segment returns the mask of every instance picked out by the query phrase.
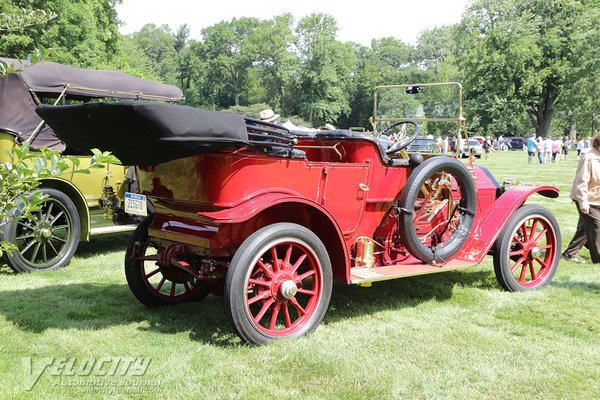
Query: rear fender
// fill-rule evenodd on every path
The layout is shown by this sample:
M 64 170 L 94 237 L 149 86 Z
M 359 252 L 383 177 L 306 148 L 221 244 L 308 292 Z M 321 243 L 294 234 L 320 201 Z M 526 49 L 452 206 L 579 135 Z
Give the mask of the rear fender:
M 557 198 L 559 194 L 559 190 L 555 187 L 551 186 L 542 186 L 520 185 L 505 192 L 483 213 L 477 216 L 469 239 L 457 256 L 462 259 L 480 263 L 487 254 L 500 234 L 511 218 L 516 210 L 526 201 L 528 197 L 536 193 L 549 198 Z
M 234 207 L 212 212 L 198 212 L 199 217 L 208 220 L 210 224 L 220 225 L 219 230 L 229 231 L 222 225 L 231 225 L 231 229 L 238 232 L 247 231 L 254 231 L 272 223 L 283 222 L 292 222 L 306 227 L 316 234 L 326 247 L 331 261 L 334 277 L 349 284 L 350 280 L 349 269 L 350 261 L 342 232 L 334 218 L 327 210 L 320 205 L 303 197 L 293 196 L 288 193 L 265 193 L 252 198 Z

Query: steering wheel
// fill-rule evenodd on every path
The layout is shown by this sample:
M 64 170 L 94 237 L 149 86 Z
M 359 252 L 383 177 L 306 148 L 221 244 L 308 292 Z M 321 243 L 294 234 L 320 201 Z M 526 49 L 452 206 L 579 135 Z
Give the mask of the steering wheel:
M 420 127 L 417 122 L 409 119 L 407 119 L 394 123 L 384 128 L 380 131 L 380 135 L 384 134 L 396 126 L 408 124 L 415 126 L 415 132 L 410 136 L 408 136 L 404 133 L 394 138 L 392 142 L 386 151 L 386 154 L 389 155 L 393 154 L 401 150 L 407 146 L 413 141 L 420 131 Z

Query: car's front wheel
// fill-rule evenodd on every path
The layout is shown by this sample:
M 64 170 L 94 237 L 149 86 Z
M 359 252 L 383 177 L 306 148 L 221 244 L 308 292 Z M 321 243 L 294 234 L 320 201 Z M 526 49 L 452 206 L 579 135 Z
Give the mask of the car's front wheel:
M 9 266 L 16 272 L 33 272 L 53 270 L 67 265 L 73 256 L 78 246 L 80 233 L 80 220 L 75 204 L 65 193 L 49 188 L 41 188 L 40 191 L 46 196 L 40 206 L 39 211 L 33 213 L 31 218 L 21 218 L 4 225 L 1 229 L 3 233 L 3 240 L 16 245 L 16 250 L 6 254 L 6 260 Z
M 558 223 L 552 213 L 543 207 L 532 205 L 524 205 L 517 210 L 494 244 L 494 269 L 499 284 L 505 289 L 512 292 L 534 290 L 545 286 L 550 282 L 556 271 L 559 263 L 559 253 L 561 246 L 561 239 Z

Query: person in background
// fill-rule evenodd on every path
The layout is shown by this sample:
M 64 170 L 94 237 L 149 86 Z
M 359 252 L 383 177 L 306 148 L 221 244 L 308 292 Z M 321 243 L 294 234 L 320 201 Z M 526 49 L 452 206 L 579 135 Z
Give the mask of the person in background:
M 552 157 L 551 159 L 552 163 L 555 163 L 556 161 L 557 156 L 561 150 L 562 141 L 561 140 L 557 138 L 557 139 L 552 140 L 552 144 L 551 149 L 552 153 Z
M 577 156 L 580 157 L 582 151 L 584 146 L 584 142 L 582 138 L 579 138 L 581 139 L 577 142 L 576 147 L 577 152 Z
M 591 138 L 589 137 L 588 136 L 584 142 L 583 148 L 583 152 L 589 151 L 587 150 L 590 149 L 591 145 Z
M 578 211 L 579 217 L 577 228 L 574 236 L 568 246 L 562 255 L 564 259 L 576 262 L 582 262 L 577 257 L 578 253 L 584 245 L 589 249 L 592 261 L 596 264 L 600 263 L 600 134 L 594 137 L 591 150 L 584 154 L 579 162 L 570 195 L 571 199 L 575 202 Z
M 484 140 L 483 145 L 483 149 L 485 153 L 485 159 L 489 159 L 492 147 L 492 144 L 490 138 L 486 137 Z
M 537 137 L 537 146 L 536 148 L 538 156 L 539 163 L 542 164 L 544 163 L 544 153 L 545 145 L 543 140 L 540 136 L 538 139 Z
M 443 154 L 447 154 L 449 150 L 449 142 L 447 134 L 443 139 L 442 146 Z
M 536 140 L 536 134 L 534 133 L 528 138 L 527 142 L 528 160 L 528 164 L 532 164 L 533 157 L 535 156 L 535 151 L 536 153 L 538 144 Z
M 561 157 L 562 160 L 567 160 L 568 152 L 571 146 L 572 142 L 572 141 L 569 136 L 565 136 L 563 142 L 562 152 Z
M 550 136 L 546 136 L 544 140 L 544 162 L 546 163 L 551 161 L 552 149 L 552 145 L 553 141 Z

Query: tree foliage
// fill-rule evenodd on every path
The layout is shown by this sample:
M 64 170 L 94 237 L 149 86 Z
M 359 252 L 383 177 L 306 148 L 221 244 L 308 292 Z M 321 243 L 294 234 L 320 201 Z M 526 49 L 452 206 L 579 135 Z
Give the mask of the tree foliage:
M 564 100 L 566 90 L 578 73 L 577 57 L 573 57 L 573 49 L 577 47 L 578 29 L 581 19 L 586 18 L 586 11 L 591 3 L 584 0 L 502 0 L 498 1 L 478 0 L 468 9 L 459 27 L 457 41 L 457 62 L 461 70 L 467 94 L 466 99 L 469 111 L 477 116 L 477 128 L 490 133 L 524 131 L 528 120 L 538 135 L 548 135 L 553 117 Z
M 119 39 L 117 14 L 114 7 L 121 0 L 89 0 L 76 2 L 69 0 L 0 0 L 0 8 L 5 15 L 9 15 L 13 25 L 11 31 L 0 31 L 0 54 L 17 58 L 24 58 L 40 46 L 53 49 L 53 56 L 56 61 L 77 66 L 92 67 L 111 59 L 117 50 Z M 23 25 L 21 30 L 16 28 L 14 22 L 23 15 L 32 15 L 36 17 L 27 26 Z M 43 18 L 49 15 L 53 18 Z
M 125 36 L 118 34 L 118 20 L 114 7 L 121 0 L 90 0 L 75 2 L 68 0 L 0 0 L 0 56 L 22 58 L 39 48 L 59 62 L 85 67 L 117 69 L 146 78 L 179 85 L 183 89 L 187 104 L 209 109 L 224 109 L 265 104 L 285 116 L 296 115 L 316 126 L 327 122 L 342 126 L 360 126 L 370 129 L 369 120 L 373 112 L 373 90 L 376 85 L 445 81 L 462 81 L 465 91 L 464 110 L 472 132 L 499 135 L 523 134 L 534 129 L 540 134 L 561 133 L 573 126 L 590 133 L 599 129 L 600 97 L 600 71 L 597 67 L 599 31 L 596 27 L 600 12 L 599 0 L 474 0 L 457 25 L 438 27 L 422 32 L 414 46 L 392 37 L 374 39 L 369 46 L 339 42 L 337 21 L 327 14 L 313 14 L 296 21 L 290 13 L 268 19 L 236 18 L 205 27 L 199 32 L 191 32 L 187 24 L 176 28 L 148 24 L 135 33 Z

